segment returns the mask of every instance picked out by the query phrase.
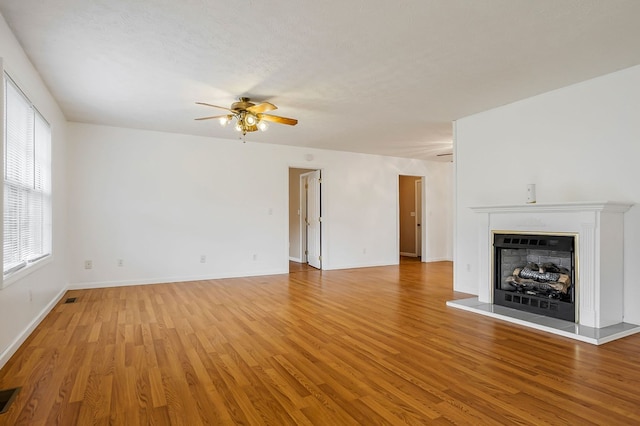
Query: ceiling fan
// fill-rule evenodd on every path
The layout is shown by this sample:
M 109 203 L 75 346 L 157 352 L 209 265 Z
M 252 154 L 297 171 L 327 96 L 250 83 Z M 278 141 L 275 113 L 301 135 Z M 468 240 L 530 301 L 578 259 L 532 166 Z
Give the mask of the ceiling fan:
M 196 104 L 222 109 L 229 112 L 226 114 L 196 118 L 195 120 L 219 119 L 222 126 L 225 126 L 235 119 L 235 129 L 245 135 L 249 132 L 253 132 L 258 130 L 265 131 L 268 127 L 268 122 L 290 125 L 294 126 L 299 122 L 295 119 L 267 114 L 265 112 L 272 111 L 278 108 L 273 104 L 268 102 L 256 103 L 251 102 L 249 97 L 240 97 L 238 101 L 233 103 L 230 108 L 224 107 L 202 102 L 196 102 Z

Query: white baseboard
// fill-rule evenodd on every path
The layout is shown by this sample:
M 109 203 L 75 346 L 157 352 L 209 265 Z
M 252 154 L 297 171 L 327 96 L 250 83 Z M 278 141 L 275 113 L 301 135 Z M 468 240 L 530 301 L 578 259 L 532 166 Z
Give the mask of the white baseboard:
M 429 263 L 434 262 L 438 262 L 447 261 L 452 262 L 453 260 L 454 259 L 443 257 L 438 257 L 434 258 L 427 258 L 423 259 L 423 262 Z
M 301 258 L 291 257 L 289 257 L 289 260 L 297 263 L 304 263 Z
M 369 263 L 349 264 L 344 264 L 326 266 L 324 264 L 322 270 L 333 270 L 354 269 L 374 267 L 387 266 L 399 265 L 397 261 L 392 263 L 388 262 L 373 262 Z
M 67 290 L 75 290 L 101 288 L 117 287 L 141 285 L 145 285 L 184 282 L 207 280 L 256 276 L 289 274 L 288 267 L 286 270 L 278 269 L 247 273 L 233 273 L 221 274 L 213 276 L 209 275 L 205 276 L 166 277 L 145 279 L 114 281 L 88 282 L 71 283 Z
M 62 289 L 41 311 L 16 338 L 0 355 L 0 368 L 2 368 L 15 353 L 18 349 L 21 346 L 40 323 L 50 312 L 61 299 L 68 290 L 68 286 Z

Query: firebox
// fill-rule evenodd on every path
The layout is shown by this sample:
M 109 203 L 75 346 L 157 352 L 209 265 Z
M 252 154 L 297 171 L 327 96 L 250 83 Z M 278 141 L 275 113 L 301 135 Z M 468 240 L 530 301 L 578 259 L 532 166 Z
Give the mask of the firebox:
M 494 233 L 494 292 L 493 303 L 520 310 L 573 322 L 576 321 L 575 239 L 574 235 L 547 235 Z

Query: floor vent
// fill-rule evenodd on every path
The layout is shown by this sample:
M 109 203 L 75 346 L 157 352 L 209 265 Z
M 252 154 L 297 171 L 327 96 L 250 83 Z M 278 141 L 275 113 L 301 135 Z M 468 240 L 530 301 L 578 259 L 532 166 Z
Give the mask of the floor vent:
M 71 298 L 67 298 L 64 303 L 67 304 L 71 303 L 75 303 L 77 300 L 76 296 Z
M 9 408 L 12 403 L 19 392 L 21 388 L 19 387 L 17 388 L 0 390 L 0 414 L 4 414 Z

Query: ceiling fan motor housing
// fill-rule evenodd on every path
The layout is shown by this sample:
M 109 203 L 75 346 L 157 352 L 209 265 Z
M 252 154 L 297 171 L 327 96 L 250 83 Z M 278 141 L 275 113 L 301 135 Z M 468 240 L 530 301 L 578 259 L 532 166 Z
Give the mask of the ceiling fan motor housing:
M 255 105 L 255 104 L 249 101 L 249 98 L 245 97 L 241 97 L 238 102 L 234 102 L 231 106 L 231 110 L 236 111 L 242 111 Z

